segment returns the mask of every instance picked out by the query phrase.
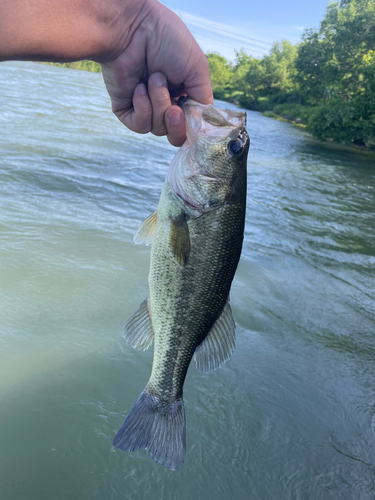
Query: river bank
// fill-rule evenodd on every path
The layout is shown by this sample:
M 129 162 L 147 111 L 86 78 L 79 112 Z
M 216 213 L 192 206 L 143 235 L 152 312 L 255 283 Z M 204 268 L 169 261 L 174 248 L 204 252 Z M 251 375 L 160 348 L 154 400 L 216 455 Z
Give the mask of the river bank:
M 79 60 L 81 61 L 77 61 L 65 63 L 43 62 L 36 62 L 39 64 L 44 64 L 71 69 L 75 69 L 80 70 L 93 72 L 97 73 L 101 73 L 101 67 L 99 63 L 93 61 L 87 60 Z
M 362 135 L 356 136 L 352 133 L 348 135 L 347 129 L 350 128 L 354 130 L 363 124 L 361 118 L 355 116 L 355 110 L 351 110 L 351 102 L 345 103 L 346 109 L 341 101 L 335 109 L 330 100 L 325 104 L 320 106 L 309 106 L 301 103 L 298 93 L 276 95 L 272 97 L 258 97 L 256 101 L 243 97 L 245 96 L 237 91 L 232 93 L 221 89 L 217 90 L 214 85 L 214 97 L 249 110 L 262 112 L 263 116 L 292 124 L 297 127 L 305 129 L 315 137 L 325 143 L 334 143 L 349 148 L 375 152 L 375 136 L 371 138 L 371 133 L 366 136 L 370 142 L 366 143 Z M 67 68 L 95 72 L 101 72 L 100 64 L 90 61 L 84 60 L 70 63 L 42 63 Z M 321 124 L 324 117 L 324 125 Z M 213 55 L 221 58 L 221 56 Z M 342 129 L 340 134 L 340 126 Z
M 289 123 L 295 127 L 303 129 L 314 137 L 314 135 L 309 128 L 308 123 L 308 119 L 306 119 L 306 114 L 312 112 L 310 107 L 306 107 L 303 113 L 300 109 L 296 109 L 296 107 L 280 106 L 276 106 L 273 111 L 259 111 L 264 116 L 279 121 Z M 368 153 L 368 155 L 373 156 L 375 161 L 375 145 L 371 145 L 367 146 L 362 143 L 357 144 L 354 142 L 339 142 L 334 140 L 333 138 L 328 137 L 324 140 L 318 139 L 321 143 L 332 148 L 339 149 L 343 151 L 359 151 L 363 153 Z M 302 116 L 305 118 L 300 118 Z
M 319 27 L 304 30 L 301 39 L 296 45 L 284 39 L 274 43 L 268 54 L 258 57 L 247 54 L 242 50 L 236 52 L 234 61 L 229 61 L 215 52 L 207 54 L 215 98 L 221 99 L 236 99 L 243 108 L 289 117 L 291 121 L 299 120 L 317 139 L 355 145 L 375 150 L 375 0 L 352 0 L 348 2 L 328 2 L 325 16 Z

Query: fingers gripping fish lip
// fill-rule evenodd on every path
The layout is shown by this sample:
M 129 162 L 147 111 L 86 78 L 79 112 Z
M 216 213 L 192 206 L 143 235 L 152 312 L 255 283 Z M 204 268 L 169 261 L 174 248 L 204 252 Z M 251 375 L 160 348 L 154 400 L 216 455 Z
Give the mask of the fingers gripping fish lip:
M 202 134 L 212 141 L 220 141 L 224 140 L 237 129 L 240 129 L 246 126 L 247 117 L 245 112 L 216 108 L 210 104 L 204 105 L 186 97 L 181 97 L 179 103 L 185 113 L 187 132 L 187 140 L 189 145 L 192 145 Z
M 196 113 L 200 112 L 205 115 L 205 119 L 212 120 L 216 118 L 217 122 L 214 124 L 217 126 L 224 126 L 229 123 L 233 126 L 238 127 L 242 127 L 246 126 L 247 122 L 247 117 L 246 113 L 241 111 L 217 108 L 211 105 L 204 105 L 198 102 L 186 97 L 182 96 L 179 100 L 178 104 L 184 111 L 186 114 L 190 111 L 195 110 Z

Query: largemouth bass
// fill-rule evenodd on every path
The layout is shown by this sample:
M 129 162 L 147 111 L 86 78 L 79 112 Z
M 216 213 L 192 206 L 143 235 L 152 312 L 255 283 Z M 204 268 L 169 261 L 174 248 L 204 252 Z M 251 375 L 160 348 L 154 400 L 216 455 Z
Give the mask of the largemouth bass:
M 126 452 L 145 449 L 154 460 L 174 470 L 182 466 L 185 455 L 185 415 L 183 401 L 183 383 L 193 355 L 198 371 L 205 372 L 215 370 L 228 361 L 234 349 L 235 341 L 235 325 L 229 303 L 229 292 L 241 253 L 245 221 L 247 162 L 249 138 L 245 128 L 247 115 L 241 112 L 217 109 L 210 105 L 203 105 L 186 98 L 182 105 L 186 115 L 187 140 L 177 153 L 170 165 L 157 210 L 144 221 L 135 236 L 135 243 L 152 243 L 149 282 L 149 296 L 128 320 L 124 328 L 124 336 L 128 344 L 135 348 L 147 349 L 155 338 L 154 356 L 151 377 L 114 439 L 113 444 Z

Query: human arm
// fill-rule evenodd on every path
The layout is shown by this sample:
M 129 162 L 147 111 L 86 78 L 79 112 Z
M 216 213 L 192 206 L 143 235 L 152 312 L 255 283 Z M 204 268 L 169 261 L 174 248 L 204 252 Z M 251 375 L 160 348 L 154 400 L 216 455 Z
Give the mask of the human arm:
M 113 111 L 124 124 L 133 131 L 141 133 L 152 132 L 157 135 L 167 134 L 171 143 L 180 146 L 185 138 L 185 128 L 182 110 L 174 105 L 174 99 L 184 93 L 203 103 L 213 103 L 207 61 L 203 53 L 182 21 L 171 11 L 155 0 L 36 0 L 0 0 L 0 60 L 26 60 L 63 62 L 81 59 L 91 59 L 100 63 L 102 67 L 104 80 L 111 98 Z M 158 87 L 157 76 L 162 79 L 162 85 Z

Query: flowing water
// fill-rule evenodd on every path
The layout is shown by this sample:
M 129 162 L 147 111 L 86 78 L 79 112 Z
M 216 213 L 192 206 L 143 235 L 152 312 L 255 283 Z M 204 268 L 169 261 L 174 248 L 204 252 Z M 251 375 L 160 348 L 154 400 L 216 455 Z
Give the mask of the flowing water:
M 145 452 L 125 453 L 112 447 L 111 440 L 149 378 L 153 351 L 139 352 L 127 346 L 120 335 L 123 323 L 146 296 L 150 247 L 134 245 L 131 238 L 142 220 L 156 208 L 167 168 L 176 150 L 163 138 L 137 135 L 124 128 L 112 114 L 101 75 L 30 63 L 1 63 L 0 69 L 0 500 L 111 500 L 132 499 L 196 500 L 374 499 L 375 487 L 375 155 L 326 147 L 297 128 L 248 112 L 251 147 L 248 164 L 248 197 L 246 231 L 242 257 L 232 289 L 231 302 L 237 325 L 237 349 L 227 366 L 206 376 L 190 367 L 184 390 L 187 422 L 187 454 L 184 466 L 175 473 L 152 461 Z

